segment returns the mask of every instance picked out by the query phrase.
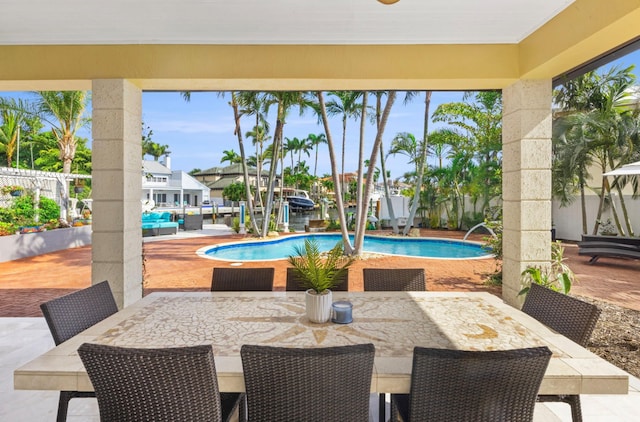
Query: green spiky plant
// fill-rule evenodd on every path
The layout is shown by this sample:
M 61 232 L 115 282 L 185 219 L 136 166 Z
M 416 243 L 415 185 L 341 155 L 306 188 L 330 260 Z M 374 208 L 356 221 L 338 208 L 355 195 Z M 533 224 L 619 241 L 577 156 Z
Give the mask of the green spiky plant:
M 521 275 L 524 287 L 517 295 L 523 295 L 528 293 L 531 283 L 536 283 L 553 290 L 568 294 L 572 285 L 576 280 L 575 274 L 573 272 L 565 262 L 564 253 L 564 249 L 560 241 L 551 242 L 551 264 L 550 268 L 541 269 L 540 267 L 532 266 L 526 268 Z
M 317 242 L 314 238 L 305 239 L 304 246 L 298 245 L 294 247 L 295 255 L 288 256 L 288 261 L 297 271 L 297 275 L 301 282 L 301 286 L 307 289 L 312 289 L 318 294 L 337 285 L 342 276 L 348 271 L 348 267 L 354 262 L 354 258 L 345 256 L 342 243 L 338 242 L 331 250 L 324 254 L 319 250 Z

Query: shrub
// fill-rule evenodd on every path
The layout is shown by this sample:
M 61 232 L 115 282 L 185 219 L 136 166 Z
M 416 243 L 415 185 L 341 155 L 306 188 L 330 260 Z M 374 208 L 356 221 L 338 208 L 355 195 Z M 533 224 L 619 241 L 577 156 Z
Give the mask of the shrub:
M 14 224 L 5 222 L 0 222 L 0 236 L 4 236 L 16 234 L 17 228 Z

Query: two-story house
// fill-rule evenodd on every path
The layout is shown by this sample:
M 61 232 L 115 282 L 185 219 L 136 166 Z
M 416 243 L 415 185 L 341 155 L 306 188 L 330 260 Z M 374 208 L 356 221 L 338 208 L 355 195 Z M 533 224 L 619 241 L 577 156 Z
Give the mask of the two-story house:
M 210 201 L 209 188 L 184 171 L 178 170 L 171 170 L 170 157 L 165 157 L 163 162 L 143 160 L 142 189 L 141 201 L 153 200 L 157 207 L 199 206 L 205 201 Z

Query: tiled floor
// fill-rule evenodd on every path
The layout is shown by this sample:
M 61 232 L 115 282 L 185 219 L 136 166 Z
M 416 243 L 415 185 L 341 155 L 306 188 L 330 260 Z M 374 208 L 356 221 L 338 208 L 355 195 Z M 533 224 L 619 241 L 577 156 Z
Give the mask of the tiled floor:
M 53 347 L 53 343 L 49 331 L 43 318 L 0 318 L 0 398 L 0 422 L 51 421 L 55 420 L 58 398 L 58 392 L 42 391 L 17 391 L 13 389 L 13 370 L 17 367 Z M 629 395 L 582 395 L 584 422 L 626 422 L 636 420 L 640 411 L 640 380 L 631 377 Z M 70 404 L 68 422 L 91 422 L 99 420 L 96 399 L 73 399 Z M 568 404 L 537 404 L 535 422 L 571 421 Z M 371 405 L 370 421 L 377 422 L 377 396 L 372 396 Z

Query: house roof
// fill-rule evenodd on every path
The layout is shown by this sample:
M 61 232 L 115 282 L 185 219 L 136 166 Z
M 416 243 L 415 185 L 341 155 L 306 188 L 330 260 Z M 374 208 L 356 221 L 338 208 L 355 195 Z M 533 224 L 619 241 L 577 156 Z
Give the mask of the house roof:
M 171 175 L 172 171 L 161 163 L 157 161 L 149 160 L 143 160 L 142 164 L 143 166 L 143 170 L 145 173 L 160 174 Z

